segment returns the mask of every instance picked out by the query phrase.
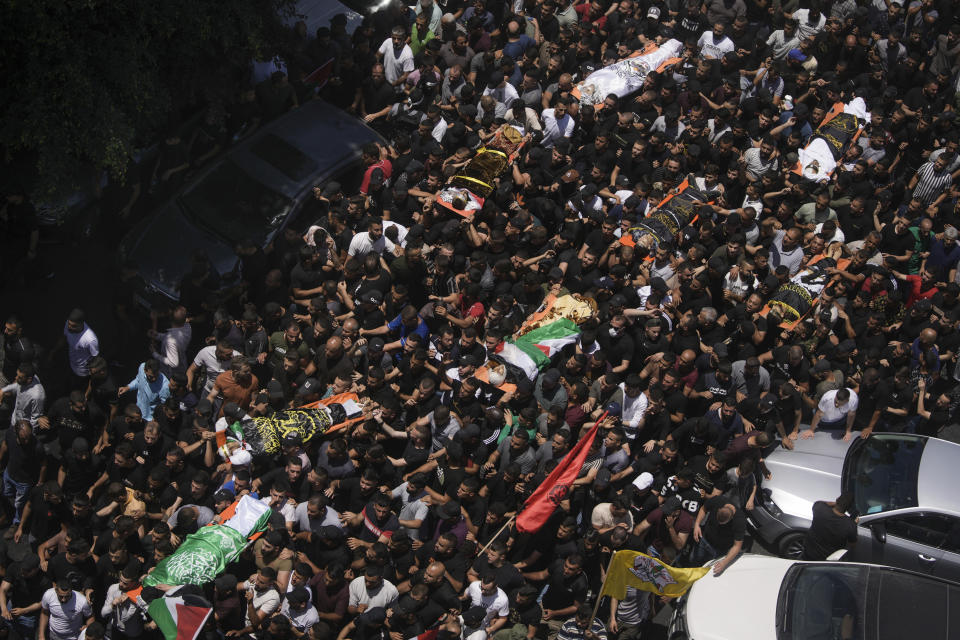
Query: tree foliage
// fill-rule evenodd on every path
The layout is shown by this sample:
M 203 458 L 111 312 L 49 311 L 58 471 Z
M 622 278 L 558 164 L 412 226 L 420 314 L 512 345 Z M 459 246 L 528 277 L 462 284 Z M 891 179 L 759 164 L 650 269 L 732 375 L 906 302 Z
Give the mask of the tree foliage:
M 282 35 L 281 18 L 292 13 L 296 0 L 37 0 L 0 0 L 0 40 L 3 44 L 0 73 L 5 90 L 0 93 L 0 146 L 8 168 L 12 163 L 16 179 L 32 184 L 34 191 L 53 193 L 93 168 L 122 178 L 134 148 L 152 141 L 191 107 L 217 101 L 229 102 L 253 57 L 272 54 Z

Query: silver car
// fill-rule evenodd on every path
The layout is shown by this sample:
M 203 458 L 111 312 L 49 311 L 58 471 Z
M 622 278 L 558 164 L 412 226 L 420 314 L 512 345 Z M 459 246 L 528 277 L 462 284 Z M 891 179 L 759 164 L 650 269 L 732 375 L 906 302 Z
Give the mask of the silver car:
M 960 500 L 953 485 L 960 470 L 960 445 L 939 439 L 907 434 L 882 433 L 846 442 L 820 431 L 811 440 L 797 440 L 794 451 L 779 448 L 765 459 L 773 476 L 762 483 L 761 498 L 750 517 L 757 536 L 776 547 L 781 556 L 797 559 L 802 556 L 804 535 L 812 520 L 812 504 L 818 500 L 832 500 L 845 491 L 854 495 L 854 508 L 859 518 L 859 541 L 844 555 L 844 560 L 890 565 L 960 582 Z

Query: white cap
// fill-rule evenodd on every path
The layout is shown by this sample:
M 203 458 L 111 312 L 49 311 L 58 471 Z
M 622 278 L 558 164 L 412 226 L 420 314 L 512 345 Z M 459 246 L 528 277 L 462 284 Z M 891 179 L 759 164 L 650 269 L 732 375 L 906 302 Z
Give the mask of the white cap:
M 654 478 L 652 474 L 648 472 L 643 472 L 636 478 L 634 480 L 632 484 L 639 490 L 642 491 L 649 489 L 653 484 Z

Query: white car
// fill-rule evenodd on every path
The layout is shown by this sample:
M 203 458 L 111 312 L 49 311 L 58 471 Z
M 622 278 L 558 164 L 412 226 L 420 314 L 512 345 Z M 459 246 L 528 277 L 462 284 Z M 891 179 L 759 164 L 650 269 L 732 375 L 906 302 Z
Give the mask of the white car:
M 745 553 L 717 577 L 711 572 L 696 582 L 676 604 L 668 635 L 669 640 L 902 640 L 914 637 L 926 640 L 960 639 L 960 616 L 957 611 L 960 600 L 960 584 L 900 569 L 858 563 L 802 562 Z

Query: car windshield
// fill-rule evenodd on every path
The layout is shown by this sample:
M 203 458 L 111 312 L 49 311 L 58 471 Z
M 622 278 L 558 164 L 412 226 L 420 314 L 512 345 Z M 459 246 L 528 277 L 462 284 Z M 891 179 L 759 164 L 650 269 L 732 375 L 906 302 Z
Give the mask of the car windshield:
M 858 640 L 864 638 L 864 601 L 868 571 L 867 567 L 852 565 L 824 564 L 797 564 L 790 569 L 785 577 L 777 606 L 778 621 L 777 640 Z
M 859 514 L 870 514 L 917 506 L 917 481 L 920 462 L 926 439 L 921 437 L 901 434 L 879 434 L 872 436 L 853 448 L 844 468 L 844 491 L 852 493 L 855 500 L 855 508 Z
M 231 160 L 226 159 L 181 197 L 181 204 L 196 221 L 224 238 L 232 244 L 244 239 L 263 239 L 280 225 L 290 210 L 292 203 L 290 199 L 264 185 L 245 172 Z

